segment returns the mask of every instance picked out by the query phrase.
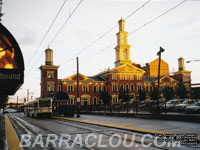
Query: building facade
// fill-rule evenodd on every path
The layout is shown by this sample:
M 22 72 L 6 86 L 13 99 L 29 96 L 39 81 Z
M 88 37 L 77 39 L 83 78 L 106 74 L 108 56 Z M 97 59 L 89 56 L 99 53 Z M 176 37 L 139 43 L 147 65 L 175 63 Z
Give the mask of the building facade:
M 121 86 L 124 90 L 128 90 L 133 100 L 138 99 L 140 90 L 145 90 L 148 98 L 150 92 L 152 92 L 157 85 L 158 65 L 158 59 L 156 59 L 146 65 L 147 66 L 142 67 L 138 64 L 134 63 L 130 60 L 130 47 L 131 47 L 128 43 L 128 32 L 125 32 L 125 21 L 122 19 L 118 21 L 119 27 L 119 32 L 115 35 L 117 35 L 117 45 L 115 48 L 116 59 L 115 64 L 115 68 L 109 69 L 96 75 L 92 76 L 86 76 L 80 73 L 78 77 L 79 79 L 79 93 L 81 100 L 81 104 L 82 106 L 102 104 L 103 103 L 99 96 L 101 91 L 107 92 L 112 96 L 111 104 L 116 104 L 120 102 L 119 97 L 119 91 Z M 45 52 L 46 57 L 45 64 L 40 67 L 41 73 L 41 98 L 57 92 L 64 92 L 69 95 L 71 104 L 77 104 L 77 74 L 67 77 L 63 79 L 58 79 L 58 70 L 59 66 L 53 65 L 53 50 L 47 49 Z M 174 76 L 169 76 L 169 67 L 167 63 L 163 60 L 161 60 L 161 72 L 160 85 L 161 89 L 165 87 L 171 87 L 175 90 L 180 79 L 181 80 L 186 81 L 186 77 L 192 72 L 186 71 L 183 67 L 184 60 L 178 65 L 182 65 L 182 69 L 175 73 Z M 187 84 L 189 82 L 183 82 Z

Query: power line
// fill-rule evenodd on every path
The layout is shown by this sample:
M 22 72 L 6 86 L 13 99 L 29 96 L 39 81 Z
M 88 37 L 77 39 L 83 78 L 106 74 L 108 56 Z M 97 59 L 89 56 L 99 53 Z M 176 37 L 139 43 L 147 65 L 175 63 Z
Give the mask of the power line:
M 131 32 L 130 32 L 129 36 L 136 32 L 140 30 L 144 27 L 150 24 L 158 19 L 168 13 L 176 8 L 185 2 L 189 0 L 185 0 L 181 2 L 176 5 L 163 13 L 153 19 L 149 21 L 143 25 L 139 27 L 135 30 Z
M 71 61 L 76 57 L 82 53 L 90 47 L 96 43 L 109 33 L 119 25 L 116 25 L 112 27 L 108 30 L 95 40 L 87 46 L 86 47 L 82 49 L 78 52 L 72 57 L 70 58 L 60 65 L 61 66 L 62 66 L 68 62 Z M 148 0 L 148 1 L 143 4 L 143 5 L 139 7 L 128 15 L 124 20 L 126 20 L 136 13 L 137 12 L 151 1 L 152 0 Z
M 80 5 L 81 4 L 83 0 L 81 0 L 78 4 L 73 11 L 69 16 L 61 27 L 55 35 L 49 44 L 49 45 L 52 44 L 62 30 L 66 24 L 73 15 Z
M 80 64 L 82 64 L 86 62 L 99 54 L 109 48 L 115 44 L 117 43 L 115 42 L 111 44 L 102 49 L 98 52 L 93 55 L 89 56 L 86 60 L 85 58 L 83 61 L 82 60 Z M 74 68 L 74 67 L 69 68 L 71 69 L 67 69 L 70 70 Z M 66 73 L 65 71 L 64 75 Z
M 27 67 L 28 65 L 31 61 L 37 52 L 39 48 L 47 36 L 49 32 L 56 20 L 62 9 L 67 1 L 68 0 L 64 0 L 64 1 L 58 12 L 53 20 L 45 34 L 39 44 L 35 50 L 33 54 L 29 60 L 27 64 Z
M 117 43 L 115 42 L 111 44 L 102 49 L 98 52 L 91 56 L 90 56 L 86 59 L 82 61 L 84 63 L 91 59 L 92 58 L 93 58 L 102 52 L 109 48 L 115 44 Z
M 74 58 L 82 53 L 90 47 L 96 43 L 109 33 L 119 25 L 116 25 L 114 26 L 107 31 L 94 41 L 90 44 L 77 53 L 72 57 L 60 65 L 61 66 L 62 66 L 68 62 L 73 60 Z M 50 43 L 48 45 L 52 44 L 58 35 L 64 27 L 74 13 L 79 6 L 83 0 L 81 0 L 74 10 L 73 11 L 69 16 L 64 23 L 60 28 L 53 38 L 52 39 Z M 146 2 L 138 8 L 129 14 L 125 19 L 125 20 L 129 18 L 137 12 L 151 1 L 152 0 L 149 0 Z M 43 52 L 34 64 L 33 66 L 41 59 L 44 53 Z M 33 67 L 31 67 L 30 73 L 31 71 Z
M 60 28 L 51 41 L 48 45 L 52 44 L 52 43 L 56 38 L 61 31 L 69 20 L 73 15 L 78 8 L 82 2 L 84 0 L 81 0 L 81 2 L 80 0 L 78 4 L 69 16 Z M 40 56 L 31 68 L 30 73 L 32 69 L 36 64 L 37 64 L 42 57 L 44 53 L 42 52 Z
M 152 0 L 148 0 L 148 1 L 144 3 L 144 4 L 134 11 L 129 15 L 124 19 L 126 20 L 138 11 L 150 2 Z
M 189 0 L 185 0 L 180 3 L 171 8 L 158 16 L 153 19 L 149 21 L 145 24 L 139 27 L 135 30 L 131 32 L 128 36 L 130 36 L 134 33 L 140 30 L 146 26 L 152 23 L 161 17 L 168 13 L 182 4 L 187 1 Z M 100 53 L 104 51 L 110 47 L 110 46 L 115 44 L 116 42 L 111 44 L 110 45 L 105 47 L 106 48 L 101 49 L 100 51 L 93 55 L 89 57 L 82 62 L 85 62 L 96 56 Z M 106 32 L 99 38 L 93 42 L 85 48 L 83 49 L 86 49 L 95 43 L 96 43 L 97 40 L 101 39 L 104 34 L 104 36 L 110 31 L 108 30 L 107 32 Z M 112 28 L 115 28 L 115 26 L 113 27 L 109 30 L 112 30 Z M 130 18 L 130 14 L 127 18 L 126 16 L 126 20 L 129 16 Z M 73 60 L 73 56 L 71 59 Z M 82 51 L 79 52 L 82 53 Z M 141 9 L 143 6 L 142 4 L 142 6 Z
M 182 4 L 187 1 L 189 0 L 185 0 L 181 2 L 169 9 L 163 13 L 159 15 L 153 19 L 149 21 L 145 24 L 139 27 L 135 30 L 131 32 L 128 36 L 130 36 L 134 33 L 140 30 L 148 25 L 152 23 L 161 17 L 168 13 Z M 88 57 L 88 58 L 81 62 L 84 63 L 91 59 L 92 58 L 93 58 L 99 54 L 100 53 L 104 51 L 109 48 L 116 43 L 117 42 L 113 43 L 107 46 L 99 51 L 93 55 Z

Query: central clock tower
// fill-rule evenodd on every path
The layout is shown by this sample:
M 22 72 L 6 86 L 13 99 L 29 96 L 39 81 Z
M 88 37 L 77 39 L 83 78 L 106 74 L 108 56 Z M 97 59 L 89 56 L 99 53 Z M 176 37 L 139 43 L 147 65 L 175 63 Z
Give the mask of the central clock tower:
M 131 64 L 130 55 L 130 47 L 132 47 L 128 44 L 127 35 L 128 37 L 128 32 L 125 32 L 125 21 L 122 19 L 118 21 L 119 27 L 119 32 L 115 35 L 117 35 L 117 46 L 115 47 L 116 55 L 115 67 L 117 67 L 123 64 Z

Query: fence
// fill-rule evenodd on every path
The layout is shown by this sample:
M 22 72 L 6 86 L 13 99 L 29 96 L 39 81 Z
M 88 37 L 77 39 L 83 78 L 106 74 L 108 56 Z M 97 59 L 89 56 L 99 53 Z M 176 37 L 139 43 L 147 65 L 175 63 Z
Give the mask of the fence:
M 80 108 L 80 112 L 85 112 L 90 113 L 94 112 L 111 113 L 136 113 L 136 114 L 140 113 L 144 114 L 149 114 L 154 113 L 157 108 L 155 100 L 150 102 L 142 102 L 126 103 L 121 104 L 105 105 L 97 105 L 81 106 Z

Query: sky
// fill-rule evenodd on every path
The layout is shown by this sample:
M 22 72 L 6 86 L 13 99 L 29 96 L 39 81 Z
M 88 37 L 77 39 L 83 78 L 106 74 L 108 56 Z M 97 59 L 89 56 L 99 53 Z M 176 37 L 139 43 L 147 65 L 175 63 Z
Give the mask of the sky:
M 59 14 L 51 29 L 47 31 L 53 21 L 65 0 L 3 0 L 2 12 L 4 15 L 2 18 L 2 24 L 13 34 L 19 45 L 23 54 L 25 65 L 25 69 L 24 84 L 13 97 L 11 95 L 11 101 L 16 102 L 17 95 L 21 102 L 27 95 L 28 88 L 33 98 L 40 96 L 40 72 L 39 67 L 44 64 L 44 52 L 48 47 L 54 50 L 54 65 L 59 65 L 58 76 L 60 80 L 76 73 L 76 57 L 79 56 L 80 66 L 80 73 L 90 77 L 103 71 L 108 68 L 114 68 L 115 56 L 115 48 L 117 40 L 116 34 L 118 31 L 118 22 L 121 18 L 125 19 L 125 30 L 129 33 L 128 42 L 131 46 L 130 53 L 131 61 L 143 65 L 157 58 L 157 54 L 160 46 L 166 50 L 162 55 L 162 59 L 166 61 L 169 65 L 169 71 L 172 73 L 178 70 L 178 58 L 183 57 L 185 61 L 192 60 L 196 60 L 200 59 L 199 41 L 200 41 L 200 0 L 189 0 L 152 22 L 148 24 L 149 22 L 184 0 L 153 0 L 144 5 L 148 1 L 139 0 L 66 0 L 65 4 Z M 185 63 L 186 70 L 192 71 L 192 83 L 200 83 L 200 75 L 199 62 Z M 129 15 L 140 7 L 138 11 L 129 17 Z M 61 28 L 63 26 L 62 30 L 55 36 Z M 64 26 L 65 20 L 68 20 Z M 44 39 L 45 33 L 47 35 Z

